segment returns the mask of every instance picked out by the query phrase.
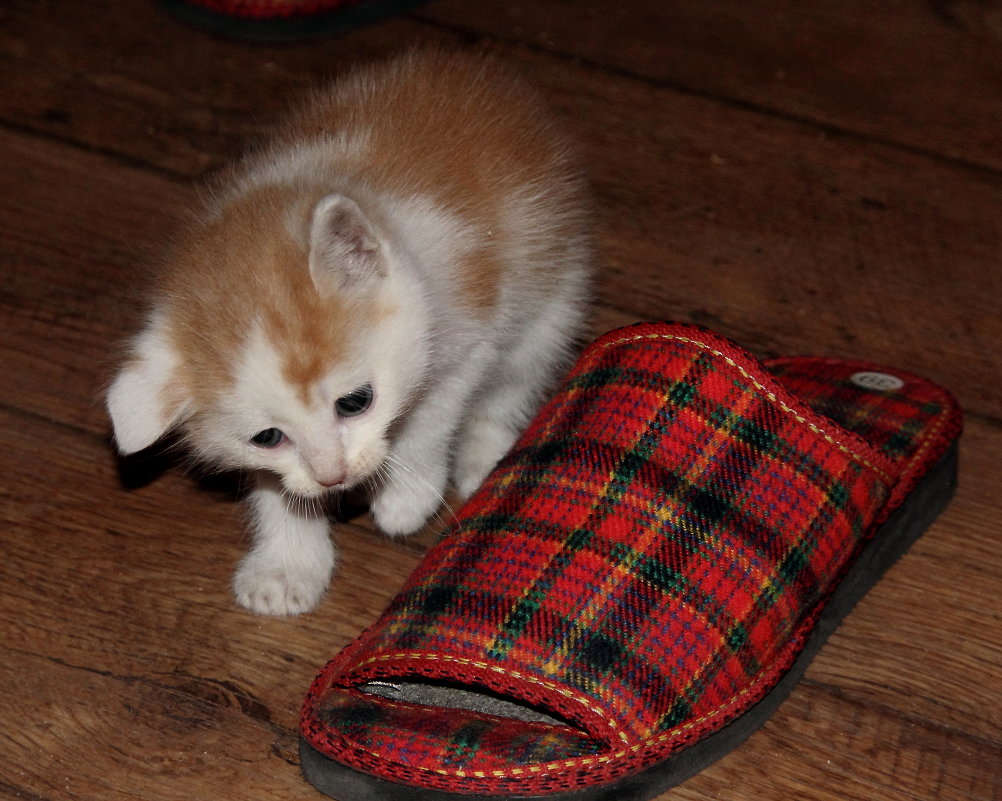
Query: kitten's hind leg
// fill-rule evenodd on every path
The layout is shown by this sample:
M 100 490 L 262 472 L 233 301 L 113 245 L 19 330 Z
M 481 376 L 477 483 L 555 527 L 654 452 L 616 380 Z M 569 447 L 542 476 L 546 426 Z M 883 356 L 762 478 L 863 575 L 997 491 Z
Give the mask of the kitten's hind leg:
M 309 611 L 319 603 L 329 584 L 335 561 L 335 551 L 329 535 L 329 523 L 322 510 L 307 507 L 304 502 L 284 497 L 278 478 L 264 473 L 249 498 L 252 514 L 253 546 L 238 566 L 233 585 L 237 601 L 243 606 L 259 614 L 294 615 Z

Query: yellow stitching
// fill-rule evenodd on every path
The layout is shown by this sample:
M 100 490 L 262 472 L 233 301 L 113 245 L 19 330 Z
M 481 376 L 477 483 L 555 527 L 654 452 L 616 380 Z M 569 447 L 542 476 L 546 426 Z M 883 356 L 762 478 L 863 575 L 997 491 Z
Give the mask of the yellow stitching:
M 695 345 L 721 358 L 753 384 L 764 396 L 777 405 L 785 412 L 855 461 L 865 466 L 875 473 L 888 485 L 894 484 L 893 479 L 880 467 L 872 464 L 823 429 L 806 419 L 780 399 L 747 371 L 728 356 L 700 341 L 675 335 L 665 334 L 648 334 L 619 339 L 603 344 L 604 348 L 647 339 L 669 339 Z

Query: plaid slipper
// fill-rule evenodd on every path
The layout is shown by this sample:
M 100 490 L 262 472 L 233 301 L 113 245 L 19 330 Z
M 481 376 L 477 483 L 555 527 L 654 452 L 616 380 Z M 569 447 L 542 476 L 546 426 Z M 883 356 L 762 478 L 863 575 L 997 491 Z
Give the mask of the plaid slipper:
M 242 39 L 273 42 L 292 41 L 342 32 L 373 23 L 422 4 L 426 0 L 154 0 L 160 8 L 182 22 L 222 35 Z
M 647 799 L 688 777 L 737 745 L 767 718 L 798 680 L 810 659 L 859 598 L 941 512 L 954 492 L 961 412 L 950 394 L 919 376 L 858 362 L 805 357 L 758 361 L 728 340 L 703 329 L 685 325 L 643 324 L 607 333 L 587 349 L 556 394 L 427 555 L 379 620 L 324 667 L 307 695 L 302 714 L 302 769 L 310 783 L 340 800 L 432 801 L 469 793 L 481 799 Z

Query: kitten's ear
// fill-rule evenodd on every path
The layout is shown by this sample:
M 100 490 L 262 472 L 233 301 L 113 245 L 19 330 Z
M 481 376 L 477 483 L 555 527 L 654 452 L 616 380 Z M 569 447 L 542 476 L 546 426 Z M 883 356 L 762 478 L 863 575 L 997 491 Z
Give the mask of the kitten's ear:
M 322 291 L 334 285 L 340 288 L 348 288 L 385 274 L 385 266 L 378 238 L 359 206 L 347 196 L 334 194 L 320 200 L 313 212 L 310 240 L 309 266 L 314 284 Z
M 132 353 L 110 386 L 107 397 L 107 405 L 118 450 L 126 455 L 140 451 L 152 445 L 186 417 L 190 403 L 178 379 L 179 358 L 166 333 L 166 327 L 162 318 L 158 314 L 151 319 L 147 328 L 134 340 Z

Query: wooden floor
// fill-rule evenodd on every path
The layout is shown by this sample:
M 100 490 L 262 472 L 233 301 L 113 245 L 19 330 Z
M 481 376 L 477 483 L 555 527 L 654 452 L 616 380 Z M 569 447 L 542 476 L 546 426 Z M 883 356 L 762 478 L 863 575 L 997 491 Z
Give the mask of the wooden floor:
M 0 797 L 15 799 L 196 799 L 232 801 L 319 799 L 298 773 L 296 718 L 303 691 L 326 659 L 373 619 L 418 560 L 429 538 L 390 543 L 374 533 L 365 514 L 340 527 L 341 575 L 319 611 L 296 619 L 265 619 L 236 608 L 229 591 L 230 574 L 245 544 L 240 509 L 228 493 L 155 463 L 122 470 L 112 452 L 101 396 L 116 343 L 133 329 L 148 267 L 196 192 L 197 183 L 266 131 L 292 96 L 351 64 L 420 42 L 489 46 L 533 75 L 583 144 L 597 198 L 601 265 L 594 331 L 641 319 L 678 319 L 706 324 L 765 355 L 805 353 L 863 357 L 925 373 L 954 390 L 967 410 L 960 488 L 954 504 L 847 619 L 774 719 L 737 750 L 664 799 L 871 801 L 1002 799 L 1002 90 L 1002 4 L 993 0 L 742 0 L 538 0 L 531 2 L 441 0 L 350 35 L 283 47 L 226 41 L 174 24 L 144 0 L 5 0 L 0 13 L 0 576 Z

